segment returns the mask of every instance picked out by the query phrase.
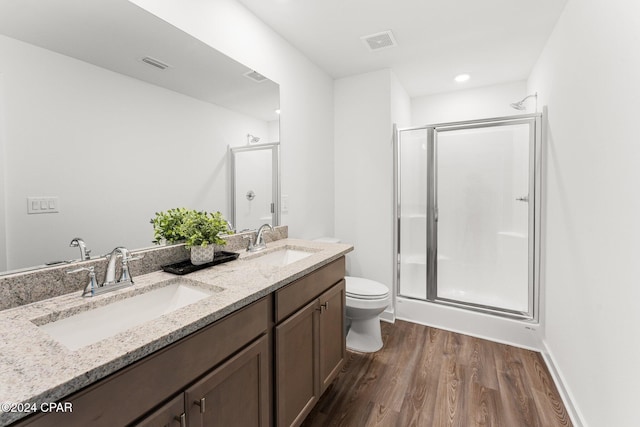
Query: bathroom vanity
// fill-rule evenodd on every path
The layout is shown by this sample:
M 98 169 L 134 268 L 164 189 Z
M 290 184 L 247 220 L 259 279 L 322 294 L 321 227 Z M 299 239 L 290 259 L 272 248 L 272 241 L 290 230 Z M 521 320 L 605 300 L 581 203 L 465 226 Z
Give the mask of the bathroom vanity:
M 256 254 L 244 254 L 235 261 L 187 275 L 190 286 L 213 290 L 207 297 L 131 329 L 74 350 L 60 343 L 38 326 L 79 311 L 91 310 L 104 300 L 129 298 L 128 293 L 145 293 L 179 280 L 165 272 L 155 272 L 138 277 L 132 288 L 88 299 L 79 299 L 79 294 L 67 295 L 0 312 L 1 337 L 0 401 L 30 403 L 69 402 L 74 412 L 51 412 L 34 414 L 4 412 L 0 414 L 0 425 L 31 426 L 111 426 L 120 425 L 167 426 L 206 426 L 210 425 L 283 426 L 299 425 L 337 374 L 345 359 L 344 318 L 345 289 L 344 284 L 345 264 L 344 255 L 353 249 L 350 245 L 284 239 L 270 243 L 268 249 Z

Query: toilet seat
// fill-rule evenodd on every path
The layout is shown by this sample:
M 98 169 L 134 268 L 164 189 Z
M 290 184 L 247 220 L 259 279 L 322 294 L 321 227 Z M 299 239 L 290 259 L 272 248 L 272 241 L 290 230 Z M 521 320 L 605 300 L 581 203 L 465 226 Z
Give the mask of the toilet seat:
M 378 282 L 364 278 L 345 276 L 346 284 L 346 296 L 354 299 L 367 300 L 375 300 L 386 299 L 389 294 L 389 289 L 384 285 Z

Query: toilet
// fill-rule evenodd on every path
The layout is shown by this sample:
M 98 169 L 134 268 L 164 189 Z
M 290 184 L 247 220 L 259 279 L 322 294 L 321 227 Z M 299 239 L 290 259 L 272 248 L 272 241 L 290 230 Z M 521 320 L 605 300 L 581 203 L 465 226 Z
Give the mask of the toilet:
M 354 351 L 369 353 L 378 351 L 383 347 L 379 315 L 389 306 L 391 299 L 389 288 L 383 284 L 366 278 L 346 276 L 346 315 L 348 326 L 346 341 L 347 348 Z M 314 240 L 331 243 L 340 243 L 338 238 L 322 237 Z

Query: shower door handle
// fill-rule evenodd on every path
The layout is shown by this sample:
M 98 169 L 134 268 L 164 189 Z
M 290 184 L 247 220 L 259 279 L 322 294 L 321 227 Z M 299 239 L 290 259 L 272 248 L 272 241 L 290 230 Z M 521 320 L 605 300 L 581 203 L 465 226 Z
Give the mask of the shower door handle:
M 529 202 L 529 197 L 527 194 L 526 196 L 518 197 L 515 199 L 516 201 Z
M 438 209 L 436 208 L 434 208 L 434 221 L 437 222 L 438 222 Z

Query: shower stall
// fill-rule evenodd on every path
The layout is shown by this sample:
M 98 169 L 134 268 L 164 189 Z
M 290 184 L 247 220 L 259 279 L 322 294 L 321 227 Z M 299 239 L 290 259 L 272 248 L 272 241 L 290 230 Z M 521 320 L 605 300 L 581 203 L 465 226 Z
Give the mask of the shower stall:
M 515 319 L 536 320 L 539 273 L 541 123 L 541 114 L 535 114 L 415 127 L 395 130 L 395 235 L 396 253 L 395 272 L 399 297 L 446 305 Z

